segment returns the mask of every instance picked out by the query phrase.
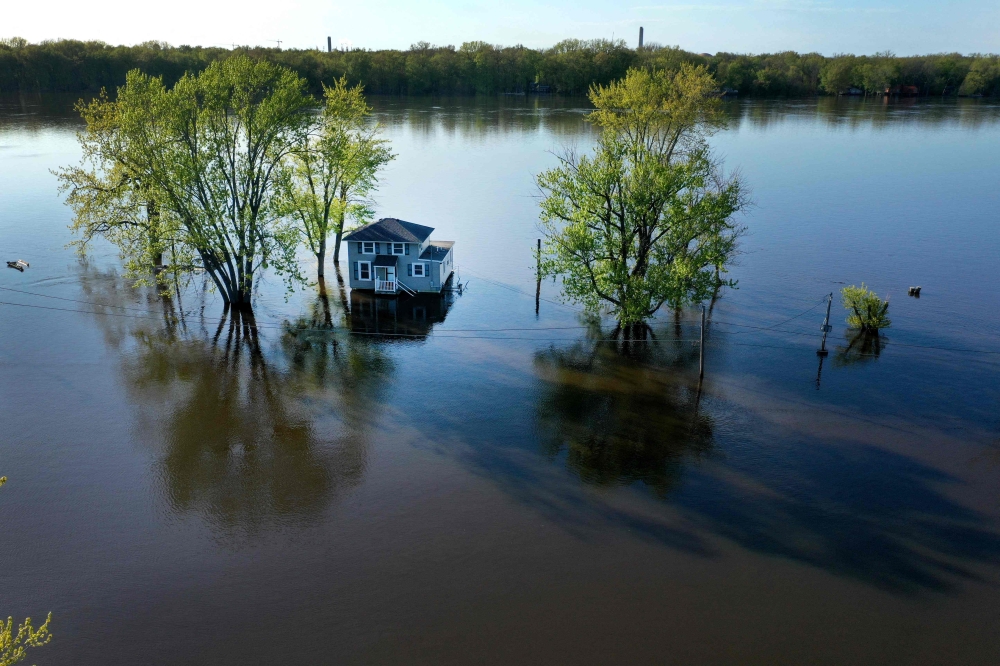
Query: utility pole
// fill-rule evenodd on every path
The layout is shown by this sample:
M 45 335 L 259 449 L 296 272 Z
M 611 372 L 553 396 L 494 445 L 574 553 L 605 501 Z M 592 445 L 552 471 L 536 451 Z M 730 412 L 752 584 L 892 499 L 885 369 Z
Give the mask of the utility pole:
M 704 375 L 704 351 L 705 333 L 706 309 L 704 305 L 702 307 L 701 321 L 700 338 L 699 372 L 699 379 L 702 379 Z
M 815 353 L 822 357 L 827 356 L 829 352 L 826 348 L 826 341 L 828 332 L 833 329 L 829 324 L 830 313 L 832 304 L 833 293 L 831 292 L 828 297 L 828 305 L 824 322 L 822 328 L 823 335 L 820 349 Z

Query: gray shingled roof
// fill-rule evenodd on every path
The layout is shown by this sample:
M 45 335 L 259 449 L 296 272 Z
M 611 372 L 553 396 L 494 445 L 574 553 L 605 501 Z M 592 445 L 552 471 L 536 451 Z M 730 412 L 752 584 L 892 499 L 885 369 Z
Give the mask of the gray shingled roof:
M 404 221 L 393 218 L 384 218 L 371 223 L 344 236 L 344 240 L 352 241 L 421 243 L 433 233 L 433 228 Z
M 427 248 L 421 254 L 419 260 L 428 260 L 441 261 L 446 257 L 449 251 L 454 246 L 454 241 L 430 241 Z

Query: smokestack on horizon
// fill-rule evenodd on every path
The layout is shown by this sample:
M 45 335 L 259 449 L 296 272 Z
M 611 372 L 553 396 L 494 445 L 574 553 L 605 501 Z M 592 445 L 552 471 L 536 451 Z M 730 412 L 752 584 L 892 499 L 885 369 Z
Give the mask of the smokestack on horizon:
M 639 40 L 638 44 L 639 48 L 643 48 L 643 28 L 644 27 L 640 26 L 639 33 Z
M 327 38 L 327 51 L 328 53 L 332 52 L 332 39 L 329 35 Z

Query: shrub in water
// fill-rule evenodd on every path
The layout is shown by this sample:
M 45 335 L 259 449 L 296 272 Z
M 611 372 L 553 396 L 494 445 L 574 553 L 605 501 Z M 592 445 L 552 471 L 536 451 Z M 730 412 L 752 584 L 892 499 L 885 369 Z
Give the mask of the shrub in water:
M 851 286 L 842 289 L 842 301 L 844 306 L 848 311 L 847 324 L 853 328 L 869 332 L 876 331 L 891 326 L 891 321 L 887 316 L 888 300 L 884 301 L 862 283 L 861 287 Z

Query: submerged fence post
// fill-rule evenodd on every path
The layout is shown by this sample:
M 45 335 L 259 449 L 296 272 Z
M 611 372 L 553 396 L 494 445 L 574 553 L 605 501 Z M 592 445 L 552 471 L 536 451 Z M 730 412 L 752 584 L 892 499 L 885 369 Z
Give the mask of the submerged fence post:
M 706 310 L 705 306 L 703 304 L 701 318 L 700 339 L 699 370 L 699 379 L 702 379 L 704 375 L 704 352 L 705 332 Z
M 828 355 L 828 351 L 825 345 L 828 332 L 833 329 L 829 324 L 829 320 L 832 303 L 833 293 L 831 292 L 828 297 L 828 305 L 824 322 L 822 326 L 823 335 L 820 349 L 815 353 L 822 357 Z

